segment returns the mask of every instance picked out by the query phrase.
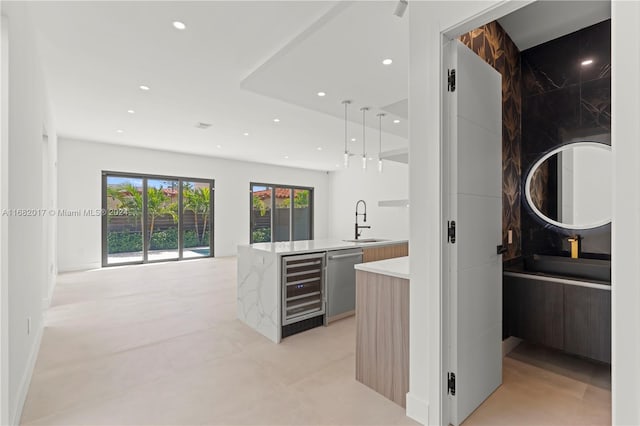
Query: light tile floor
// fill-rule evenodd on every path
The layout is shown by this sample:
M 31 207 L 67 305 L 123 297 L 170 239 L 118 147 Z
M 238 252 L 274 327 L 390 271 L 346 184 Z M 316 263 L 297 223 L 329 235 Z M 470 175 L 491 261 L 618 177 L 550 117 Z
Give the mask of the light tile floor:
M 495 425 L 529 425 L 534 426 L 577 425 L 611 425 L 611 370 L 609 365 L 601 364 L 527 343 L 522 343 L 503 359 L 503 383 L 463 424 L 464 426 Z
M 401 408 L 355 380 L 355 320 L 351 318 L 293 336 L 276 345 L 236 320 L 236 258 L 217 258 L 158 264 L 111 268 L 60 275 L 52 305 L 46 316 L 46 326 L 38 359 L 22 417 L 22 424 L 45 425 L 177 425 L 219 424 L 224 425 L 300 425 L 343 424 L 416 425 Z
M 236 320 L 236 258 L 208 258 L 181 262 L 111 268 L 60 275 L 52 306 L 47 314 L 42 344 L 22 418 L 24 425 L 358 425 L 417 425 L 404 414 L 404 410 L 355 380 L 355 321 L 350 318 L 287 338 L 279 345 L 274 344 Z M 611 425 L 610 368 L 528 345 L 520 345 L 504 361 L 504 383 L 463 425 Z

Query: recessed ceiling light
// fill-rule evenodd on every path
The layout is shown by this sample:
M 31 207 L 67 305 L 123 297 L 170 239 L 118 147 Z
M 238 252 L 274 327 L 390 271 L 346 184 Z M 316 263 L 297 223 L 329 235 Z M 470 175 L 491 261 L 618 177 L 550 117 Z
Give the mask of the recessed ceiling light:
M 289 157 L 290 156 L 286 155 L 285 154 L 284 159 L 289 159 Z
M 126 111 L 130 114 L 135 114 L 135 111 L 130 109 L 131 110 Z
M 279 123 L 280 121 L 280 119 L 276 118 L 275 118 L 272 120 L 276 123 Z
M 245 136 L 249 136 L 249 134 L 250 133 L 246 132 L 242 134 Z
M 322 92 L 319 92 L 316 94 L 320 97 L 322 97 L 326 96 L 326 93 L 321 91 Z
M 144 91 L 149 91 L 150 89 L 151 88 L 145 85 L 140 85 L 139 88 Z
M 173 24 L 174 28 L 179 29 L 177 30 L 182 30 L 186 29 L 186 25 L 183 22 L 179 21 L 174 21 Z
M 336 164 L 335 167 L 338 168 L 340 167 L 340 164 Z
M 392 60 L 392 59 L 387 58 L 382 61 L 383 65 L 391 65 L 393 61 Z
M 589 65 L 593 63 L 593 60 L 592 59 L 588 59 L 583 61 L 582 60 L 581 65 L 585 66 L 588 65 Z
M 400 120 L 398 119 L 396 119 L 392 121 L 394 122 L 392 123 L 396 124 L 400 123 Z
M 122 134 L 123 132 L 123 130 L 119 129 L 115 131 L 117 132 L 116 133 Z
M 320 146 L 316 148 L 318 151 L 322 151 L 323 148 Z
M 356 141 L 356 138 L 351 138 L 351 141 L 354 142 Z
M 218 148 L 222 148 L 222 145 L 219 144 L 215 146 Z

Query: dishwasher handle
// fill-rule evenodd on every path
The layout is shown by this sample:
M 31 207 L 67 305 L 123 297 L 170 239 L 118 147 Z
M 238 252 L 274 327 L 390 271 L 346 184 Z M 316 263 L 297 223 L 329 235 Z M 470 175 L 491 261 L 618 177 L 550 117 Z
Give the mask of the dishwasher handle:
M 332 255 L 328 257 L 329 260 L 340 259 L 355 257 L 359 257 L 362 256 L 362 252 L 357 252 L 359 253 L 342 254 Z

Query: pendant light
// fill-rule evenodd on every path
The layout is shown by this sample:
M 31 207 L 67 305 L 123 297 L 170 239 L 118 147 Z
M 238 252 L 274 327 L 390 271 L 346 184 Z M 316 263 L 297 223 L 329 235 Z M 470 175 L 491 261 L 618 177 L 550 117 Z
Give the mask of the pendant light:
M 365 124 L 366 112 L 370 109 L 367 107 L 362 107 L 360 110 L 362 111 L 363 117 L 363 134 L 362 138 L 363 142 L 362 157 L 362 169 L 366 171 L 367 163 L 366 148 L 365 135 L 365 131 L 366 129 Z
M 345 119 L 344 128 L 344 164 L 345 168 L 349 168 L 349 159 L 350 155 L 348 151 L 348 142 L 347 122 L 348 124 L 347 117 L 347 111 L 348 107 L 351 103 L 351 101 L 349 100 L 345 100 L 341 102 L 344 106 L 345 111 L 344 114 Z
M 381 174 L 383 170 L 383 169 L 382 156 L 381 158 L 382 150 L 382 132 L 381 128 L 382 118 L 387 114 L 381 113 L 380 113 L 376 115 L 379 119 L 379 144 L 378 165 L 378 170 Z

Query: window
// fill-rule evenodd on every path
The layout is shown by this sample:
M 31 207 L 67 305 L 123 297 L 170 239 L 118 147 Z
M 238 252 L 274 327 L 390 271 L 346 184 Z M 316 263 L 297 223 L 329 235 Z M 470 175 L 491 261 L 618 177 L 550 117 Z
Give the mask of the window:
M 213 256 L 213 196 L 214 180 L 159 176 L 139 175 L 111 172 L 103 172 L 103 211 L 102 224 L 103 266 L 130 264 Z
M 285 185 L 278 185 L 255 183 L 250 183 L 251 208 L 250 223 L 250 243 L 306 240 L 313 239 L 313 188 L 298 187 Z

